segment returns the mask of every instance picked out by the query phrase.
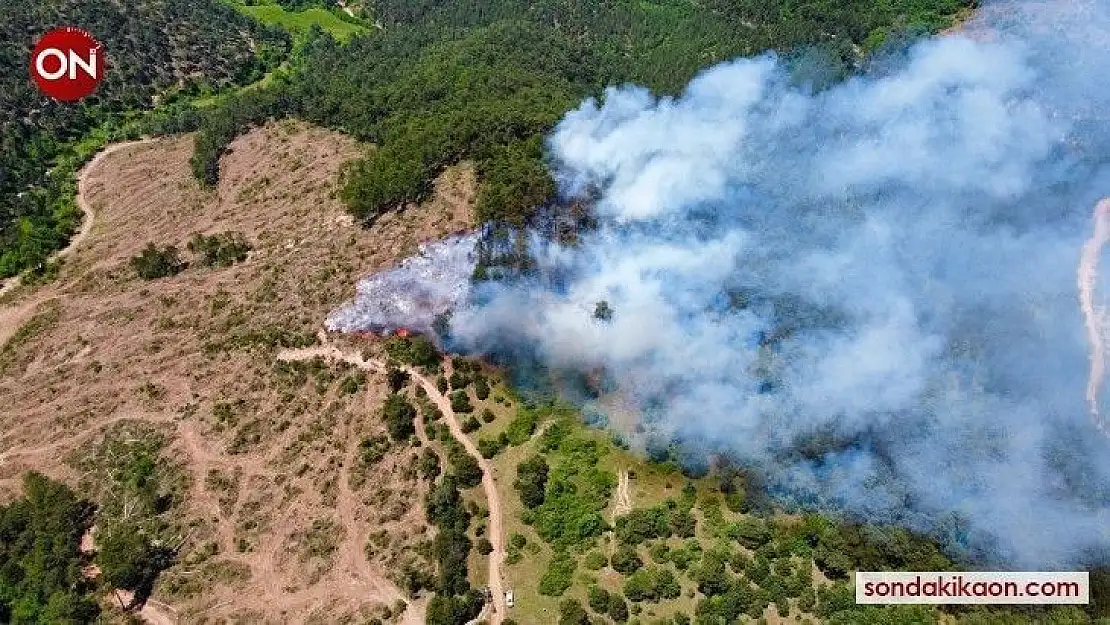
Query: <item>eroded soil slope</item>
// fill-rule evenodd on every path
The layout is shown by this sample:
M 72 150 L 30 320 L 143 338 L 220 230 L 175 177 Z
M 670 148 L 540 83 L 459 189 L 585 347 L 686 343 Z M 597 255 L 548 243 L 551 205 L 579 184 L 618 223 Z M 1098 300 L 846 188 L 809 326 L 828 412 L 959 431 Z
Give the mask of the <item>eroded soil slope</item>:
M 33 468 L 77 485 L 81 479 L 74 456 L 121 423 L 148 422 L 169 433 L 169 453 L 183 464 L 189 483 L 179 509 L 184 543 L 179 564 L 164 573 L 154 596 L 172 607 L 182 622 L 336 622 L 382 616 L 389 605 L 393 621 L 421 622 L 421 601 L 411 603 L 398 617 L 399 574 L 405 565 L 425 566 L 416 547 L 430 536 L 419 501 L 426 487 L 414 467 L 419 450 L 394 444 L 383 457 L 367 459 L 359 444 L 386 431 L 375 413 L 388 391 L 383 377 L 324 362 L 292 367 L 273 358 L 280 347 L 311 344 L 326 314 L 352 295 L 356 278 L 413 252 L 419 241 L 469 226 L 474 172 L 460 166 L 441 177 L 434 200 L 387 216 L 367 230 L 351 223 L 335 196 L 337 173 L 361 149 L 343 136 L 291 122 L 254 131 L 236 141 L 223 161 L 219 189 L 200 190 L 189 174 L 192 136 L 160 140 L 114 152 L 89 172 L 86 192 L 97 213 L 89 235 L 67 260 L 60 279 L 44 287 L 16 289 L 0 306 L 32 308 L 0 351 L 0 500 L 14 496 L 22 473 Z M 176 276 L 152 281 L 139 280 L 128 261 L 148 243 L 184 247 L 192 233 L 243 232 L 254 248 L 246 261 L 227 268 L 207 268 L 195 263 Z

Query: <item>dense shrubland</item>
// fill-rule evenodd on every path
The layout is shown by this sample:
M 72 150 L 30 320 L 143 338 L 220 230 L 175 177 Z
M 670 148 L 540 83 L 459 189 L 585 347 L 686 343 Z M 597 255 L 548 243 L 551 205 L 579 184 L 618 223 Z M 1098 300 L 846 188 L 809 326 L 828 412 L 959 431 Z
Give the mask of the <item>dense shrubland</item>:
M 480 593 L 471 587 L 467 579 L 467 558 L 472 545 L 466 533 L 470 522 L 470 515 L 463 504 L 459 491 L 460 485 L 455 475 L 449 474 L 442 479 L 429 494 L 425 506 L 429 522 L 437 527 L 437 533 L 432 545 L 432 550 L 437 563 L 438 576 L 434 583 L 435 594 L 428 604 L 426 622 L 435 625 L 450 625 L 466 623 L 478 614 L 484 601 Z
M 137 255 L 130 260 L 130 264 L 140 278 L 147 280 L 169 277 L 178 273 L 184 268 L 178 249 L 172 245 L 159 247 L 152 243 L 148 243 L 146 247 Z
M 337 7 L 341 4 L 336 0 L 274 0 L 273 3 L 278 5 L 285 9 L 293 11 L 299 11 L 314 7 L 321 7 L 332 8 Z M 261 2 L 257 0 L 243 0 L 243 3 L 247 6 L 265 4 L 265 2 Z
M 635 470 L 645 472 L 643 490 L 662 496 L 658 504 L 642 503 L 610 524 L 603 515 L 613 499 L 614 475 L 598 469 L 615 450 L 601 438 L 566 416 L 553 418 L 550 409 L 521 409 L 521 413 L 542 414 L 547 421 L 543 433 L 516 465 L 515 489 L 522 505 L 520 517 L 551 551 L 537 578 L 528 580 L 538 594 L 557 598 L 560 623 L 587 623 L 607 617 L 614 622 L 713 624 L 758 621 L 772 605 L 779 615 L 817 622 L 859 625 L 890 623 L 1084 623 L 1107 615 L 1099 590 L 1110 578 L 1101 570 L 1091 574 L 1095 595 L 1092 606 L 952 609 L 944 610 L 926 606 L 857 606 L 850 580 L 853 570 L 943 571 L 976 569 L 979 564 L 946 556 L 935 539 L 898 527 L 857 523 L 816 514 L 789 514 L 766 503 L 755 478 L 742 469 L 720 460 L 709 475 L 684 476 L 676 469 L 665 469 L 675 459 L 663 457 L 663 465 L 634 463 Z M 518 570 L 511 567 L 540 553 L 522 549 L 530 540 L 518 534 L 511 537 L 508 556 L 509 576 Z
M 165 452 L 166 437 L 149 426 L 132 426 L 125 422 L 107 436 L 103 442 L 85 444 L 70 462 L 83 473 L 79 490 L 96 503 L 96 563 L 100 569 L 102 578 L 110 587 L 132 589 L 140 601 L 149 596 L 160 573 L 172 564 L 182 537 L 177 515 L 185 487 L 185 477 L 180 464 L 171 460 Z
M 206 267 L 224 268 L 245 260 L 252 246 L 242 233 L 231 231 L 210 235 L 194 234 L 185 247 L 193 256 L 195 263 Z M 130 259 L 129 263 L 140 278 L 147 280 L 169 277 L 178 274 L 190 265 L 182 256 L 179 248 L 174 245 L 159 246 L 149 242 L 138 254 Z
M 226 267 L 245 260 L 251 249 L 251 245 L 242 233 L 229 231 L 210 235 L 194 234 L 187 245 L 187 249 L 196 255 L 202 264 L 209 267 Z

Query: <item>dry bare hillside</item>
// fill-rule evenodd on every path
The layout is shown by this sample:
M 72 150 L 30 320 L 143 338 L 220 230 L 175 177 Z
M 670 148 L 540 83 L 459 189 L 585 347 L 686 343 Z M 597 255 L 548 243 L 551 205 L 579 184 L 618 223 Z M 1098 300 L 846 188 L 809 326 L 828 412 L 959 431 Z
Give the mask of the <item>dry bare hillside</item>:
M 389 608 L 393 621 L 420 622 L 419 601 L 397 617 L 396 602 L 403 596 L 395 581 L 403 564 L 421 565 L 418 545 L 430 537 L 418 499 L 427 487 L 414 469 L 419 450 L 395 444 L 380 460 L 366 459 L 358 444 L 386 430 L 374 415 L 388 390 L 382 377 L 322 362 L 293 365 L 274 362 L 277 347 L 312 342 L 325 315 L 352 294 L 356 278 L 414 251 L 418 241 L 468 226 L 474 187 L 473 171 L 461 166 L 443 175 L 432 202 L 384 217 L 368 231 L 352 224 L 334 195 L 338 170 L 360 150 L 346 137 L 295 123 L 281 123 L 254 131 L 236 141 L 222 163 L 220 188 L 208 192 L 197 187 L 188 171 L 192 137 L 178 137 L 131 147 L 108 156 L 89 173 L 86 192 L 98 215 L 88 239 L 68 259 L 58 282 L 37 289 L 21 288 L 0 303 L 12 328 L 0 356 L 0 501 L 14 497 L 22 473 L 33 468 L 78 486 L 91 484 L 84 460 L 105 439 L 144 435 L 144 422 L 166 437 L 165 462 L 181 466 L 182 551 L 178 563 L 162 575 L 154 597 L 172 606 L 182 622 L 360 622 Z M 216 270 L 196 263 L 174 277 L 150 281 L 139 280 L 128 261 L 149 242 L 183 248 L 192 232 L 242 231 L 254 248 L 245 262 Z

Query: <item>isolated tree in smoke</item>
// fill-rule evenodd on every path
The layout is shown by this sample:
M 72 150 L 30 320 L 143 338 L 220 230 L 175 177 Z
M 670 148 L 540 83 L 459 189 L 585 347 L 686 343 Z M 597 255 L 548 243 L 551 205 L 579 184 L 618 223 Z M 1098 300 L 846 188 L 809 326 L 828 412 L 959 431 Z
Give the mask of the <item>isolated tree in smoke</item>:
M 603 321 L 610 321 L 613 316 L 613 311 L 608 301 L 600 300 L 595 306 L 593 314 L 594 318 Z

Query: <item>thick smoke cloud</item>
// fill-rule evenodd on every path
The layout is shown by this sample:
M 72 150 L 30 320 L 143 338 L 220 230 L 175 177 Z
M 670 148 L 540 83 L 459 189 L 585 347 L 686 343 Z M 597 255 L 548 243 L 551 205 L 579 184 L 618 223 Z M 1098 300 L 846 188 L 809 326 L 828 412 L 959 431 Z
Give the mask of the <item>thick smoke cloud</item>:
M 478 235 L 473 233 L 420 244 L 417 255 L 405 259 L 399 266 L 362 278 L 356 286 L 356 299 L 331 313 L 325 323 L 328 330 L 346 332 L 367 331 L 386 333 L 402 328 L 430 334 L 434 332 L 437 317 L 448 312 L 466 300 L 475 262 L 475 251 Z
M 483 285 L 474 305 L 454 313 L 451 338 L 459 347 L 482 354 L 525 348 L 554 370 L 603 371 L 615 394 L 639 409 L 649 433 L 732 454 L 767 473 L 768 484 L 786 500 L 938 532 L 1016 567 L 1070 566 L 1110 545 L 1109 445 L 1088 423 L 1084 395 L 1089 355 L 1076 297 L 1076 266 L 1095 202 L 1110 191 L 1104 158 L 1109 152 L 1110 1 L 990 6 L 968 35 L 925 40 L 866 74 L 816 94 L 793 82 L 783 62 L 771 55 L 725 63 L 704 71 L 677 98 L 659 98 L 635 86 L 616 87 L 568 114 L 549 139 L 553 168 L 566 198 L 594 197 L 599 226 L 572 248 L 536 243 L 540 280 Z M 609 302 L 612 319 L 595 319 L 595 304 Z

